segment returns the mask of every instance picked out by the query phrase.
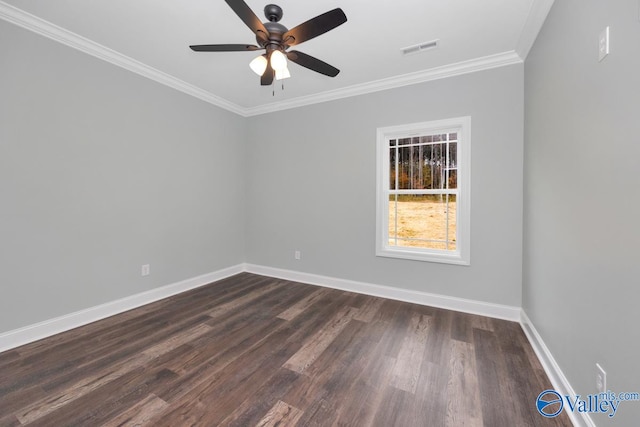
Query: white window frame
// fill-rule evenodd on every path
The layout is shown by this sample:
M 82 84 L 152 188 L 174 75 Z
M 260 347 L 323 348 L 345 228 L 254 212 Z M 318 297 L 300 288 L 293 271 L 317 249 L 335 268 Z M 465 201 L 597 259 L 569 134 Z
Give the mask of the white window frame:
M 377 128 L 377 187 L 376 220 L 376 256 L 462 265 L 470 265 L 470 187 L 471 164 L 470 160 L 471 132 L 471 116 L 464 116 L 455 118 Z M 389 154 L 390 140 L 447 132 L 458 132 L 457 155 L 457 169 L 456 250 L 450 250 L 389 246 L 389 198 L 390 194 L 389 185 Z

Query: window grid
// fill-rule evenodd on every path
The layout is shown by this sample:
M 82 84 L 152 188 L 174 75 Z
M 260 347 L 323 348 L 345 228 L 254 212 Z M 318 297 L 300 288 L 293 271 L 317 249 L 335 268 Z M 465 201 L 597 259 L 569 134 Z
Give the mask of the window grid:
M 389 188 L 387 194 L 394 197 L 394 213 L 393 236 L 389 236 L 388 242 L 393 242 L 393 246 L 403 247 L 398 242 L 442 243 L 447 251 L 454 248 L 452 238 L 458 241 L 457 236 L 450 236 L 450 194 L 457 194 L 457 189 L 450 189 L 451 170 L 457 171 L 457 161 L 452 163 L 451 154 L 451 143 L 458 143 L 459 129 L 452 129 L 447 131 L 427 134 L 406 138 L 388 138 L 388 146 L 393 156 L 394 188 Z M 398 195 L 445 195 L 445 239 L 399 237 L 398 226 Z M 442 151 L 444 151 L 444 167 L 439 167 L 441 175 L 439 181 L 441 189 L 400 189 L 400 165 L 401 161 L 400 148 L 410 148 L 409 175 L 409 181 L 412 185 L 415 181 L 413 158 L 413 149 L 418 148 L 419 152 L 420 175 L 423 169 L 423 163 L 426 164 L 427 159 L 422 157 L 422 147 L 432 147 L 428 170 L 433 171 L 433 166 L 442 166 L 436 162 L 442 158 Z M 440 152 L 436 156 L 436 161 L 434 162 L 434 150 L 437 146 Z

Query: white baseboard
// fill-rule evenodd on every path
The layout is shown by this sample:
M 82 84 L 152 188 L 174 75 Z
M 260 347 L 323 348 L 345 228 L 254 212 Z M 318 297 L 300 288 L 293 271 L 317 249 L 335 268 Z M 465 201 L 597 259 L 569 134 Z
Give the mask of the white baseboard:
M 234 266 L 178 282 L 89 308 L 7 332 L 0 334 L 0 352 L 4 351 L 84 325 L 166 298 L 226 278 L 244 271 L 244 264 Z
M 244 271 L 262 275 L 380 297 L 463 312 L 513 321 L 520 321 L 521 308 L 515 307 L 398 288 L 300 272 L 251 264 L 238 264 L 238 265 L 175 283 L 96 306 L 0 334 L 0 352 L 4 351 L 121 313 L 228 277 Z
M 513 321 L 520 321 L 520 307 L 502 305 L 466 299 L 416 291 L 342 279 L 294 271 L 251 264 L 245 264 L 245 271 L 256 274 L 332 288 L 379 297 L 458 311 Z
M 520 322 L 525 333 L 553 386 L 556 391 L 562 395 L 566 395 L 575 396 L 576 394 L 568 380 L 562 371 L 526 313 L 522 309 Z M 569 411 L 565 411 L 572 422 L 574 426 L 585 427 L 596 427 L 596 425 L 587 413 L 576 413 Z

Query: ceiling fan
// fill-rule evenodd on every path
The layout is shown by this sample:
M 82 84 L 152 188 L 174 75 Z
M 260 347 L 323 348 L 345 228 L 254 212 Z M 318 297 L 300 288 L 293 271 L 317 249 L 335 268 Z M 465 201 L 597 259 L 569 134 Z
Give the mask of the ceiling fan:
M 338 69 L 316 58 L 296 50 L 287 51 L 289 47 L 297 45 L 323 34 L 337 27 L 347 21 L 346 14 L 339 8 L 334 9 L 309 20 L 289 30 L 279 22 L 283 14 L 282 8 L 274 4 L 265 5 L 264 12 L 268 21 L 263 24 L 243 0 L 225 0 L 230 7 L 251 30 L 255 34 L 258 45 L 238 44 L 224 44 L 190 45 L 191 50 L 198 52 L 214 52 L 255 51 L 264 49 L 265 53 L 255 58 L 250 64 L 252 70 L 261 76 L 261 85 L 271 85 L 274 79 L 279 80 L 290 76 L 287 66 L 287 59 L 297 64 L 330 77 L 334 77 L 339 73 Z

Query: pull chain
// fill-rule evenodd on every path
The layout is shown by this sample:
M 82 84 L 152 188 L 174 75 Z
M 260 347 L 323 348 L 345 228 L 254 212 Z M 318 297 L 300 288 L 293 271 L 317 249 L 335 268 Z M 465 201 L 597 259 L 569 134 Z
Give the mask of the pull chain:
M 272 85 L 272 97 L 275 97 L 275 81 Z M 281 91 L 284 91 L 284 82 L 282 82 L 281 85 Z

